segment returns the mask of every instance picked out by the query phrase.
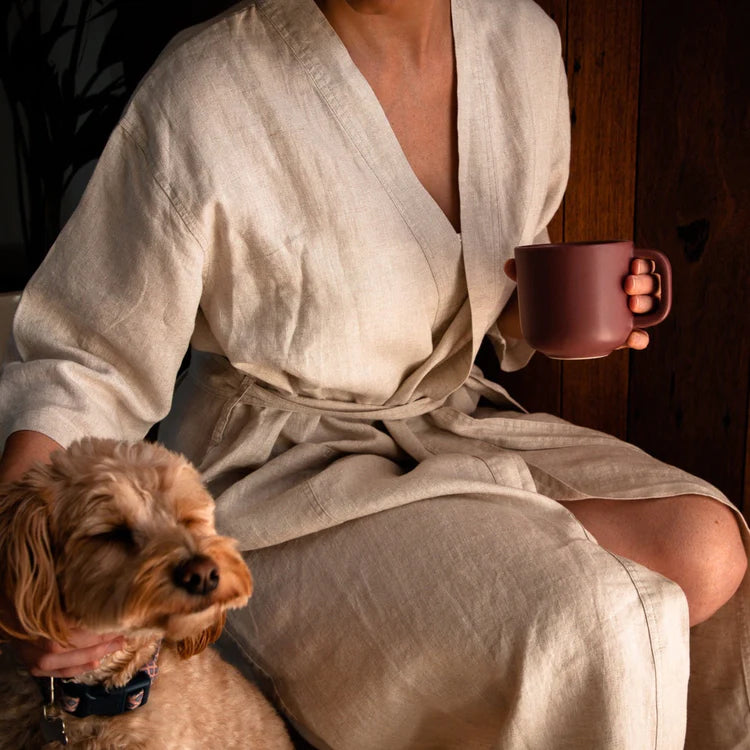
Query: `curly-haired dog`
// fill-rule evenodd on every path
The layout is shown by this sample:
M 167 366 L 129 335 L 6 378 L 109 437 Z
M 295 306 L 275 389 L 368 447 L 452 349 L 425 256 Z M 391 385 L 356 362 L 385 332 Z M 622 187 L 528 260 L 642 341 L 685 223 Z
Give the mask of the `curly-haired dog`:
M 158 445 L 86 439 L 52 455 L 50 465 L 37 465 L 19 481 L 0 488 L 0 584 L 3 596 L 15 605 L 18 621 L 0 612 L 0 636 L 19 638 L 48 638 L 65 644 L 68 634 L 66 623 L 103 633 L 124 633 L 125 648 L 104 657 L 97 669 L 73 680 L 54 680 L 57 702 L 44 708 L 40 690 L 28 673 L 10 666 L 9 649 L 3 649 L 4 670 L 0 678 L 0 746 L 7 749 L 36 748 L 59 735 L 62 718 L 69 747 L 99 750 L 114 748 L 202 749 L 207 747 L 278 750 L 292 747 L 280 718 L 255 688 L 207 646 L 219 636 L 227 609 L 245 605 L 252 591 L 251 575 L 230 539 L 215 534 L 212 500 L 189 462 Z

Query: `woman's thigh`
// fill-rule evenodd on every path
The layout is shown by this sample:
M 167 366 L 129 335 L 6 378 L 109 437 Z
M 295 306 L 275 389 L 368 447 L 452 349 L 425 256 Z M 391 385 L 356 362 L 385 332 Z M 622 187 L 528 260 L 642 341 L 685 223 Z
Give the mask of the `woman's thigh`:
M 661 576 L 605 550 L 593 541 L 576 519 L 549 499 L 549 522 L 536 511 L 530 519 L 519 502 L 505 503 L 500 495 L 495 501 L 456 497 L 422 501 L 360 519 L 284 544 L 247 554 L 257 585 L 249 607 L 231 615 L 227 630 L 245 656 L 270 677 L 285 709 L 319 746 L 347 750 L 436 748 L 597 747 L 680 747 L 684 737 L 688 652 L 687 610 L 681 589 Z

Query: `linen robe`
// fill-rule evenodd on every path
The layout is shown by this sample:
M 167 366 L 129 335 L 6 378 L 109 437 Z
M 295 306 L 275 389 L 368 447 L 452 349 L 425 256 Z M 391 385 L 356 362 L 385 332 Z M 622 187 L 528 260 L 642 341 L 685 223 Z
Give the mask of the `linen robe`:
M 296 726 L 319 747 L 352 750 L 416 748 L 652 748 L 675 750 L 685 742 L 698 749 L 748 747 L 748 582 L 714 618 L 688 633 L 686 599 L 676 583 L 602 548 L 558 501 L 595 497 L 627 499 L 697 493 L 728 502 L 717 489 L 616 439 L 544 414 L 527 414 L 501 387 L 485 380 L 472 363 L 484 335 L 492 338 L 504 369 L 518 369 L 532 354 L 524 342 L 503 340 L 494 324 L 514 289 L 501 270 L 516 245 L 542 240 L 568 179 L 569 112 L 558 34 L 553 22 L 528 0 L 452 0 L 458 96 L 460 236 L 414 175 L 373 92 L 312 0 L 254 0 L 176 38 L 143 81 L 110 139 L 78 209 L 24 293 L 14 327 L 14 350 L 0 381 L 3 439 L 15 429 L 39 430 L 65 445 L 84 434 L 136 439 L 164 417 L 160 438 L 195 461 L 216 497 L 219 527 L 237 538 L 256 577 L 252 605 L 230 618 L 226 648 L 266 684 Z M 191 367 L 172 400 L 175 377 L 188 345 L 192 350 Z

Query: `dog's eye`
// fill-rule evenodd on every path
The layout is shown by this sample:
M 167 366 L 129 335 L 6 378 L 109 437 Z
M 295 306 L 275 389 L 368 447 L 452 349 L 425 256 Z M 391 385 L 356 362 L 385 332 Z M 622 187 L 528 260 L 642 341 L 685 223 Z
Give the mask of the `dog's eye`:
M 135 544 L 134 538 L 131 529 L 124 525 L 113 527 L 99 533 L 93 536 L 98 540 L 111 543 L 117 543 L 131 546 Z

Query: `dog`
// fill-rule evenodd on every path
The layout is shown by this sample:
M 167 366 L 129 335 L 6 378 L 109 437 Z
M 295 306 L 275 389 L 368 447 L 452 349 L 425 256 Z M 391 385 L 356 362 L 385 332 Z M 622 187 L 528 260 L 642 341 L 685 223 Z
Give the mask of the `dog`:
M 282 720 L 254 685 L 207 647 L 219 637 L 227 610 L 244 606 L 252 593 L 252 578 L 232 539 L 216 535 L 213 518 L 214 503 L 189 461 L 157 444 L 86 438 L 52 454 L 49 465 L 36 464 L 21 480 L 0 487 L 0 592 L 16 608 L 15 616 L 0 611 L 0 639 L 47 639 L 66 644 L 71 625 L 102 633 L 123 633 L 125 647 L 102 658 L 97 668 L 72 680 L 35 679 L 11 660 L 12 650 L 4 645 L 0 681 L 0 747 L 10 750 L 63 747 L 85 750 L 139 749 L 182 750 L 213 748 L 289 750 L 293 749 Z M 53 704 L 49 692 L 50 683 L 55 693 Z

